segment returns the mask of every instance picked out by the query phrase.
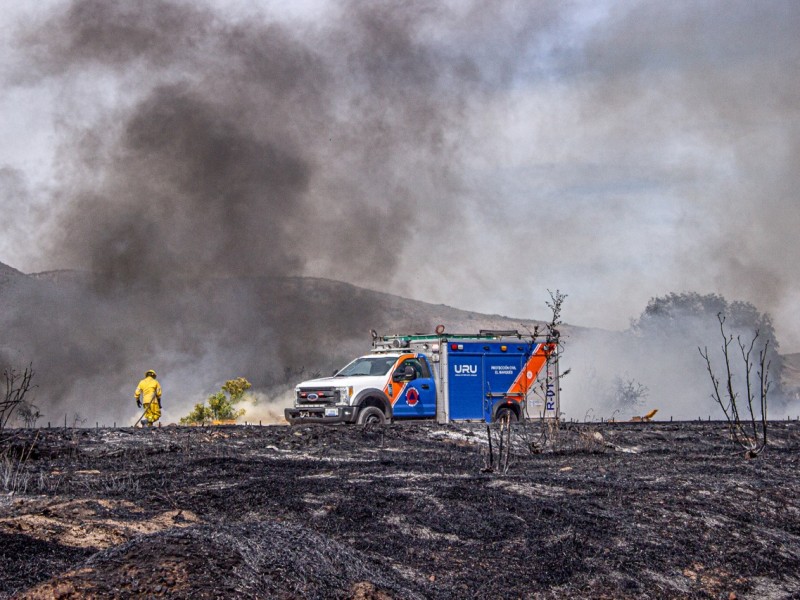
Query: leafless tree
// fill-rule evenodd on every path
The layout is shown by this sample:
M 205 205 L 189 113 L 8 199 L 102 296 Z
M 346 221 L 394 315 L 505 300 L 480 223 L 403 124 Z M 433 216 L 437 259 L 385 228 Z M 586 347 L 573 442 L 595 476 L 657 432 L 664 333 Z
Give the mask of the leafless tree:
M 633 409 L 643 404 L 649 393 L 649 389 L 636 379 L 629 377 L 624 377 L 616 376 L 612 382 L 609 394 L 612 406 L 616 406 L 621 410 L 628 410 Z
M 511 466 L 514 448 L 524 448 L 533 453 L 538 453 L 547 448 L 553 450 L 557 449 L 560 430 L 563 426 L 560 417 L 559 408 L 556 402 L 554 418 L 546 417 L 546 410 L 533 419 L 527 413 L 530 402 L 525 402 L 526 412 L 521 422 L 517 422 L 508 415 L 487 427 L 488 452 L 485 457 L 484 471 L 506 474 Z M 527 401 L 532 394 L 545 406 L 555 398 L 562 378 L 569 374 L 569 369 L 559 373 L 555 363 L 560 359 L 564 348 L 560 330 L 562 324 L 561 315 L 563 304 L 568 295 L 558 291 L 547 290 L 550 298 L 546 303 L 551 312 L 551 319 L 542 326 L 537 324 L 533 330 L 529 330 L 531 351 L 544 338 L 546 364 L 535 381 L 525 392 Z
M 77 428 L 81 427 L 87 422 L 87 418 L 83 417 L 80 412 L 75 412 L 73 415 L 73 420 L 72 427 Z
M 546 303 L 551 313 L 550 321 L 544 324 L 544 331 L 540 331 L 540 326 L 536 325 L 530 333 L 532 345 L 542 334 L 545 338 L 546 352 L 545 350 L 546 363 L 536 381 L 525 394 L 532 395 L 546 407 L 548 402 L 553 401 L 560 387 L 561 379 L 570 373 L 570 368 L 560 372 L 554 365 L 564 354 L 564 343 L 560 331 L 562 323 L 561 314 L 567 295 L 556 289 L 555 291 L 547 290 L 550 298 Z M 533 418 L 528 414 L 531 402 L 526 402 L 526 414 L 523 422 L 516 426 L 517 431 L 522 437 L 525 446 L 535 453 L 541 452 L 545 447 L 555 449 L 558 445 L 558 437 L 561 426 L 560 406 L 555 405 L 555 418 L 546 418 L 546 411 Z
M 43 416 L 39 409 L 35 404 L 25 401 L 23 401 L 19 406 L 17 414 L 18 417 L 23 423 L 26 428 L 35 428 L 37 420 Z
M 558 373 L 553 367 L 554 363 L 559 360 L 563 353 L 564 346 L 559 329 L 562 324 L 561 315 L 563 304 L 568 295 L 557 291 L 547 290 L 551 299 L 545 303 L 551 312 L 551 318 L 549 322 L 544 324 L 544 333 L 546 348 L 545 352 L 546 360 L 545 368 L 541 372 L 545 376 L 539 377 L 527 392 L 539 398 L 546 405 L 547 401 L 555 396 L 555 389 L 560 386 L 561 379 L 569 374 L 569 369 Z M 533 330 L 529 332 L 531 336 L 531 345 L 533 345 L 540 336 L 540 328 L 537 324 Z M 561 419 L 557 409 L 555 417 L 556 422 Z M 526 411 L 530 404 L 526 402 Z
M 741 335 L 735 338 L 741 358 L 744 375 L 744 390 L 738 389 L 735 380 L 737 371 L 732 364 L 731 349 L 734 339 L 733 334 L 727 334 L 725 330 L 725 316 L 720 312 L 717 316 L 723 341 L 721 349 L 724 362 L 724 375 L 722 379 L 716 376 L 707 347 L 698 350 L 706 363 L 706 367 L 712 383 L 713 391 L 712 396 L 721 408 L 729 425 L 732 440 L 743 448 L 748 458 L 756 458 L 767 446 L 767 398 L 771 383 L 769 377 L 770 362 L 767 357 L 771 340 L 767 339 L 758 352 L 757 361 L 753 354 L 760 333 L 757 329 L 749 343 L 742 340 Z M 753 377 L 753 368 L 758 369 Z M 744 404 L 741 396 L 744 392 Z
M 5 428 L 15 410 L 23 404 L 26 395 L 32 387 L 32 380 L 34 372 L 30 363 L 21 373 L 13 368 L 4 369 L 3 376 L 5 383 L 5 392 L 4 396 L 0 401 L 0 430 Z
M 512 430 L 511 432 L 512 420 L 508 414 L 495 424 L 487 426 L 488 452 L 485 459 L 483 472 L 496 472 L 504 474 L 508 472 L 510 465 L 512 450 Z

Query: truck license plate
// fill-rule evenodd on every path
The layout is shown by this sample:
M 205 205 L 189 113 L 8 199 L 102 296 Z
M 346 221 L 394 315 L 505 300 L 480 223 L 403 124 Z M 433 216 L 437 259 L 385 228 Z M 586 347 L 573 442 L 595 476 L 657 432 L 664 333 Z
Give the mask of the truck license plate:
M 334 408 L 326 408 L 325 411 L 325 416 L 328 417 L 334 417 L 338 416 L 338 409 Z

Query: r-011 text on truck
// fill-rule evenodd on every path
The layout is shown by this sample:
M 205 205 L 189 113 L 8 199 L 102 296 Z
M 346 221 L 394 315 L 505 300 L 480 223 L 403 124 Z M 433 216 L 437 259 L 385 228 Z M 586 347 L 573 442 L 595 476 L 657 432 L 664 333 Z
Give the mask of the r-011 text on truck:
M 515 331 L 482 331 L 477 334 L 445 334 L 440 326 L 435 334 L 374 336 L 371 353 L 357 358 L 330 377 L 301 382 L 295 388 L 294 407 L 284 410 L 288 423 L 382 423 L 403 419 L 435 419 L 441 423 L 457 420 L 493 422 L 505 418 L 517 420 L 527 417 L 553 419 L 559 416 L 558 337 L 552 335 L 542 338 L 522 335 Z

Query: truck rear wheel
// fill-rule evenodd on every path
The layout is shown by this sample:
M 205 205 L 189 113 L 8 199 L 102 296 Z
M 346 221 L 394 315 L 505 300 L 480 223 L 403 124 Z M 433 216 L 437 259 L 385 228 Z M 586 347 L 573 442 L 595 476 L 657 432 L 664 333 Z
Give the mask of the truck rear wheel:
M 374 424 L 386 424 L 386 419 L 385 414 L 378 408 L 373 406 L 369 406 L 360 411 L 358 418 L 357 423 L 361 425 Z
M 503 407 L 498 409 L 495 415 L 495 422 L 508 421 L 509 423 L 513 423 L 518 421 L 517 414 L 511 408 Z

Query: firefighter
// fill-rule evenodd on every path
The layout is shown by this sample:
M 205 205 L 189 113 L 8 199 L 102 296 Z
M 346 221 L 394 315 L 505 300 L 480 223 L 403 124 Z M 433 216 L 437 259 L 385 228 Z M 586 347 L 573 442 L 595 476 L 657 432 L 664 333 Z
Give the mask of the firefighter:
M 160 384 L 157 380 L 155 371 L 151 369 L 145 373 L 145 378 L 140 381 L 136 389 L 135 394 L 136 403 L 139 408 L 145 408 L 141 421 L 142 426 L 151 426 L 160 419 L 161 411 L 161 400 L 162 390 Z

